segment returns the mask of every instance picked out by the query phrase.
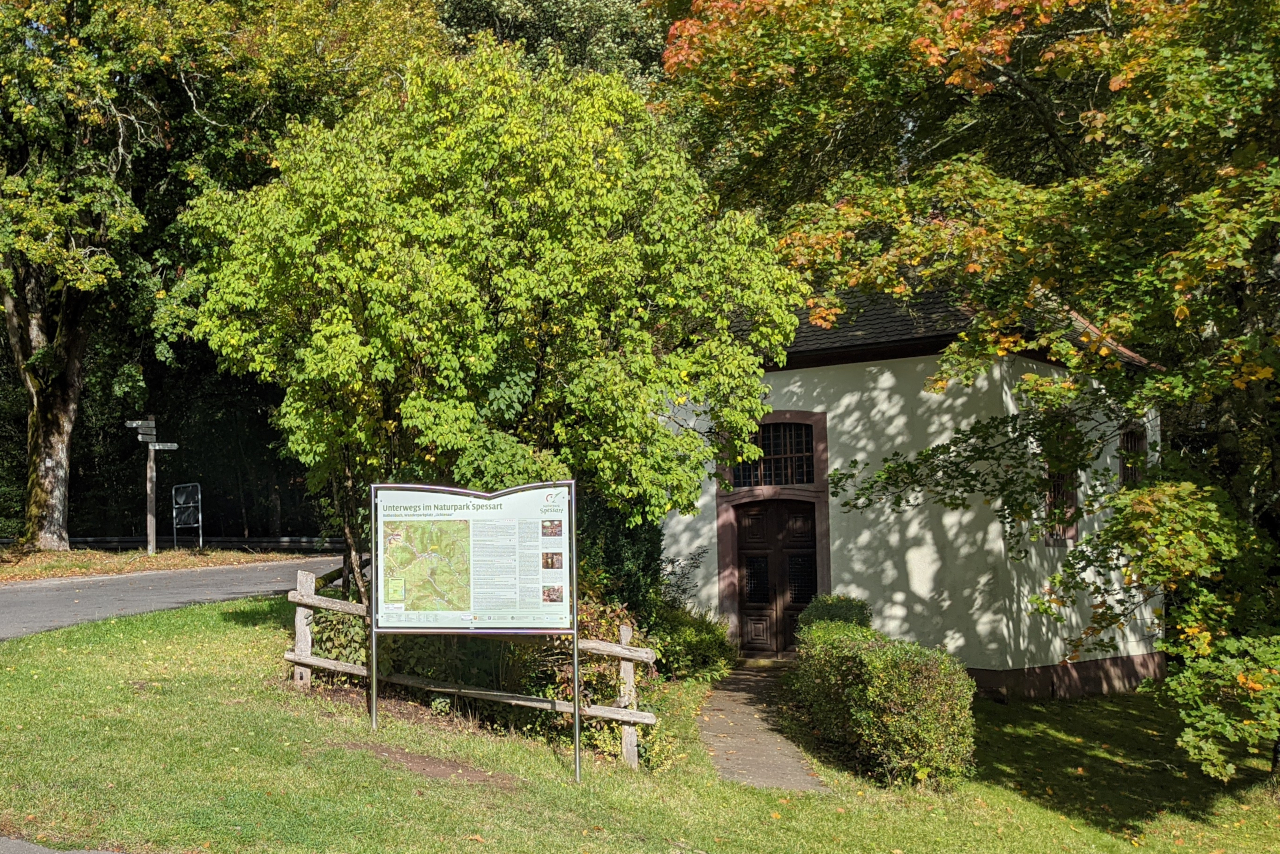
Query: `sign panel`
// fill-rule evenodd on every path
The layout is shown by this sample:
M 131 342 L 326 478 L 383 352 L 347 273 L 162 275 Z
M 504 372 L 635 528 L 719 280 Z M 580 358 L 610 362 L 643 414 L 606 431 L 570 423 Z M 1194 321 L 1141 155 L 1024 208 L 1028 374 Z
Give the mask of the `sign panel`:
M 169 443 L 149 442 L 149 448 L 153 450 L 177 450 L 179 446 L 175 443 Z
M 573 483 L 535 484 L 489 495 L 442 487 L 388 485 L 373 487 L 376 540 L 375 577 L 375 626 L 378 631 L 507 632 L 529 631 L 559 633 L 573 630 Z
M 201 499 L 201 493 L 200 484 L 196 483 L 174 485 L 172 489 L 173 503 L 175 507 L 192 505 L 199 506 Z

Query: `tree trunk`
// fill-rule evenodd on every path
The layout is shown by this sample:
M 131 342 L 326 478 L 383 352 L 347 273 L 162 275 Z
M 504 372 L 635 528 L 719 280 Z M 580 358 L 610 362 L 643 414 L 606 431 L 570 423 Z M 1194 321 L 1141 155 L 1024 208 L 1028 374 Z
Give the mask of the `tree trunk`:
M 12 355 L 31 401 L 28 419 L 28 461 L 24 545 L 44 550 L 68 550 L 68 509 L 71 439 L 83 385 L 83 362 L 90 332 L 84 318 L 91 295 L 70 287 L 48 287 L 40 273 L 29 268 L 8 267 L 8 280 L 0 274 L 0 295 L 3 299 L 6 331 Z
M 41 389 L 41 393 L 32 395 L 33 401 L 28 420 L 28 478 L 26 494 L 26 530 L 23 539 L 26 544 L 41 550 L 69 550 L 68 524 L 69 471 L 71 434 L 78 408 L 80 388 L 76 387 L 67 388 Z
M 345 472 L 345 484 L 339 486 L 336 477 L 332 482 L 335 502 L 341 521 L 345 546 L 344 567 L 349 567 L 358 587 L 361 603 L 367 605 L 369 601 L 361 566 L 361 555 L 356 530 L 358 515 L 352 493 L 354 486 L 354 478 L 348 468 Z M 344 572 L 344 586 L 348 577 Z

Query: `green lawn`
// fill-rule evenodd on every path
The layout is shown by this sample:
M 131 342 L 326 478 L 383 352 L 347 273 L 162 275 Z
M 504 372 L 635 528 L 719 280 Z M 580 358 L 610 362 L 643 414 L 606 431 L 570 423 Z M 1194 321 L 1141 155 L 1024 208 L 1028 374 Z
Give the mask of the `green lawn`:
M 582 786 L 571 783 L 571 756 L 536 740 L 479 733 L 431 716 L 414 722 L 387 717 L 374 737 L 361 708 L 333 697 L 301 696 L 285 689 L 281 652 L 291 644 L 292 609 L 279 599 L 198 607 L 89 625 L 0 644 L 0 832 L 63 847 L 92 845 L 134 851 L 408 852 L 474 850 L 546 852 L 995 852 L 1130 851 L 1136 844 L 1158 851 L 1280 852 L 1280 818 L 1255 761 L 1244 780 L 1225 788 L 1186 768 L 1173 746 L 1176 720 L 1141 697 L 1040 706 L 979 704 L 981 769 L 977 779 L 947 794 L 880 789 L 839 770 L 821 767 L 832 793 L 797 796 L 723 783 L 716 778 L 694 731 L 691 710 L 700 694 L 696 685 L 674 686 L 667 697 L 668 722 L 683 743 L 672 771 L 633 773 L 608 761 L 586 763 Z M 473 766 L 496 775 L 482 782 L 429 778 L 353 745 L 374 743 Z

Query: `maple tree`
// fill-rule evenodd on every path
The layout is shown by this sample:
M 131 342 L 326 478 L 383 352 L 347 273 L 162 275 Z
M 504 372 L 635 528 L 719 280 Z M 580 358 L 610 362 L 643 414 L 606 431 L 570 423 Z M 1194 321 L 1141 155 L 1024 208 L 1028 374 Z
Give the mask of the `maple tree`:
M 1023 352 L 1049 358 L 1062 368 L 1056 378 L 1027 377 L 1020 388 L 1026 417 L 980 425 L 944 446 L 848 480 L 855 503 L 921 494 L 959 502 L 964 488 L 977 486 L 1035 531 L 1055 521 L 1045 499 L 1050 473 L 1090 469 L 1118 424 L 1158 409 L 1163 429 L 1161 464 L 1137 490 L 1092 496 L 1080 509 L 1113 514 L 1102 537 L 1062 568 L 1057 592 L 1089 592 L 1098 605 L 1085 649 L 1124 621 L 1130 597 L 1165 600 L 1160 643 L 1175 662 L 1167 688 L 1189 722 L 1183 744 L 1215 776 L 1232 774 L 1225 745 L 1240 741 L 1252 749 L 1280 735 L 1280 687 L 1267 674 L 1278 645 L 1280 592 L 1273 545 L 1280 528 L 1280 151 L 1280 7 L 1273 1 L 1068 0 L 941 2 L 908 0 L 721 0 L 699 3 L 671 32 L 664 65 L 672 79 L 665 106 L 683 119 L 709 176 L 730 205 L 764 205 L 787 232 L 780 251 L 815 287 L 810 319 L 821 324 L 852 322 L 841 294 L 855 288 L 909 298 L 941 289 L 973 315 L 969 329 L 943 356 L 936 382 L 969 381 L 996 359 Z M 1155 524 L 1214 540 L 1216 547 L 1168 551 L 1152 531 Z M 1083 423 L 1095 430 L 1047 468 L 1042 453 L 1065 428 Z M 1125 579 L 1118 587 L 1093 581 L 1090 571 L 1115 568 Z
M 411 64 L 404 85 L 383 90 L 334 127 L 300 125 L 278 154 L 281 179 L 247 193 L 210 193 L 187 218 L 208 254 L 183 285 L 183 298 L 199 305 L 195 331 L 236 371 L 255 374 L 285 391 L 275 420 L 317 489 L 332 489 L 343 511 L 348 548 L 355 550 L 370 482 L 443 483 L 490 491 L 524 483 L 573 477 L 634 524 L 695 506 L 709 465 L 747 453 L 764 405 L 761 382 L 765 359 L 784 359 L 804 290 L 795 276 L 777 263 L 767 231 L 752 215 L 718 214 L 691 166 L 621 77 L 575 72 L 553 62 L 541 72 L 530 68 L 521 53 L 484 41 L 468 57 Z

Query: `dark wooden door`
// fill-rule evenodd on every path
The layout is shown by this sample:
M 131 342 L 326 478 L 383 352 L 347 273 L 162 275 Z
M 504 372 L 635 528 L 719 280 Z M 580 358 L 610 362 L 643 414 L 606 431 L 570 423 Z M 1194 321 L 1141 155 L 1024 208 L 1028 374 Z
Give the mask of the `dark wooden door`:
M 736 507 L 741 634 L 743 653 L 750 655 L 774 655 L 795 650 L 796 618 L 817 592 L 815 517 L 813 503 L 797 501 L 761 501 Z

